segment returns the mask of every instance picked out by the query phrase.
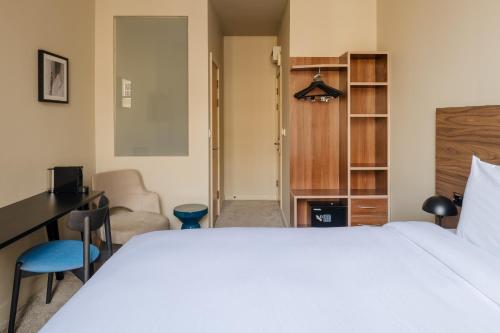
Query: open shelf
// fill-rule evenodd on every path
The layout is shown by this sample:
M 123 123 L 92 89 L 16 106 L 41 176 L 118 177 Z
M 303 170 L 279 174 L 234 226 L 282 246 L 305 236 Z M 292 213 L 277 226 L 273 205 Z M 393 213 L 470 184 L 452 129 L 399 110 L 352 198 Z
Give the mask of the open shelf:
M 387 195 L 388 183 L 387 170 L 351 170 L 351 190 L 350 192 L 351 196 L 376 196 Z
M 316 70 L 320 69 L 323 71 L 348 70 L 348 65 L 346 64 L 313 64 L 311 65 L 293 65 L 291 68 L 292 71 L 303 71 Z
M 359 164 L 382 166 L 387 166 L 388 154 L 388 143 L 387 118 L 374 118 L 369 117 L 365 118 L 351 118 L 351 166 Z
M 357 114 L 388 115 L 388 101 L 387 86 L 352 86 L 350 90 L 351 96 L 351 116 Z
M 388 55 L 385 53 L 354 53 L 350 55 L 351 74 L 350 81 L 353 82 L 379 82 L 387 84 L 388 77 L 387 72 L 387 67 Z
M 311 215 L 311 211 L 310 202 L 330 202 L 334 201 L 337 202 L 341 201 L 343 205 L 348 206 L 348 198 L 312 198 L 310 199 L 301 199 L 297 200 L 296 211 L 296 226 L 300 228 L 311 227 L 311 221 L 310 217 Z

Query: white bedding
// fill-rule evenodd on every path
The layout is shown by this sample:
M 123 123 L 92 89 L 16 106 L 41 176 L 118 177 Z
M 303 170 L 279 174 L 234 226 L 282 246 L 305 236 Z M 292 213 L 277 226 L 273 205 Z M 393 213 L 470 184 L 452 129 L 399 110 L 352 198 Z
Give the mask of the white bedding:
M 429 223 L 415 222 L 389 223 L 383 228 L 374 227 L 310 229 L 245 229 L 239 228 L 156 232 L 135 237 L 114 255 L 48 323 L 41 332 L 181 332 L 246 333 L 271 332 L 275 333 L 316 332 L 343 333 L 364 332 L 453 332 L 500 332 L 500 259 L 461 240 L 455 235 Z

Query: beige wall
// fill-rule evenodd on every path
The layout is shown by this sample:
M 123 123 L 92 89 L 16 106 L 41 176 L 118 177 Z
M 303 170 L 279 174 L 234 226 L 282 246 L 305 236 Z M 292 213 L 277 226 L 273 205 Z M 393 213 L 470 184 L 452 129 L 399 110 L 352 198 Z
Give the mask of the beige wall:
M 209 185 L 208 158 L 208 67 L 207 0 L 173 0 L 169 1 L 153 0 L 147 2 L 132 0 L 100 0 L 96 2 L 95 27 L 95 128 L 96 150 L 96 168 L 98 172 L 116 169 L 131 168 L 138 169 L 142 174 L 146 185 L 150 190 L 158 192 L 161 198 L 162 212 L 170 218 L 173 227 L 177 228 L 181 225 L 171 212 L 176 205 L 192 202 L 208 204 Z M 179 157 L 114 157 L 113 86 L 113 16 L 188 16 L 188 22 L 189 110 L 189 156 Z M 207 219 L 203 222 L 206 226 Z
M 285 131 L 281 138 L 282 160 L 282 190 L 281 197 L 282 211 L 287 224 L 290 220 L 290 201 L 289 197 L 290 187 L 290 165 L 289 142 L 288 131 L 289 127 L 288 123 L 289 115 L 289 98 L 290 94 L 289 83 L 289 76 L 290 38 L 290 2 L 288 1 L 281 20 L 280 30 L 278 36 L 278 43 L 281 47 L 281 64 L 282 88 L 281 95 L 282 99 L 281 103 L 282 111 L 282 127 Z
M 375 50 L 377 45 L 377 32 L 376 0 L 290 0 L 290 56 L 338 56 L 347 51 L 366 51 Z
M 94 8 L 93 1 L 83 0 L 76 0 L 69 2 L 65 0 L 20 1 L 0 0 L 0 39 L 4 47 L 0 53 L 0 70 L 4 78 L 0 81 L 0 94 L 2 102 L 0 117 L 0 206 L 1 207 L 46 190 L 47 184 L 46 169 L 55 165 L 83 165 L 87 182 L 95 167 L 94 157 L 93 94 L 93 50 Z M 69 94 L 70 104 L 38 103 L 37 98 L 37 49 L 44 49 L 69 58 Z M 0 250 L 0 329 L 7 322 L 15 260 L 20 253 L 36 243 L 46 241 L 45 231 L 41 230 L 33 235 Z M 45 280 L 30 278 L 22 281 L 21 307 L 29 295 L 41 287 Z
M 225 171 L 224 175 L 225 193 L 225 199 L 230 200 L 234 198 L 244 200 L 277 200 L 277 188 L 275 183 L 277 179 L 277 154 L 274 143 L 278 134 L 277 124 L 276 97 L 275 91 L 276 87 L 276 66 L 272 63 L 271 56 L 272 48 L 277 42 L 276 37 L 264 36 L 247 37 L 232 36 L 224 38 L 224 90 L 225 94 L 224 105 L 224 157 Z
M 493 104 L 499 104 L 500 70 L 500 48 L 497 40 L 500 35 L 500 2 L 487 0 L 470 1 L 440 0 L 378 0 L 378 48 L 390 51 L 392 56 L 391 77 L 392 129 L 391 133 L 392 197 L 392 219 L 430 219 L 429 215 L 421 211 L 421 204 L 426 197 L 434 193 L 434 179 L 435 109 L 440 107 Z

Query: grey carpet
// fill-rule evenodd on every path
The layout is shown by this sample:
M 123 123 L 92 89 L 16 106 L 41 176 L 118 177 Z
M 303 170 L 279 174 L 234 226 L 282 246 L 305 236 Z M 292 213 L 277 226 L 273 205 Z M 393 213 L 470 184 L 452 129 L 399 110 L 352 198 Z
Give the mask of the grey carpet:
M 61 282 L 54 279 L 53 292 L 53 297 L 50 304 L 45 304 L 46 287 L 37 292 L 27 303 L 24 307 L 18 311 L 16 321 L 16 333 L 37 333 L 53 315 L 80 289 L 83 284 L 80 280 L 71 273 L 67 272 L 63 280 Z M 101 257 L 98 261 L 95 262 L 95 268 L 99 269 L 105 261 L 105 257 Z M 120 247 L 120 245 L 113 245 L 113 251 L 116 252 Z M 44 285 L 46 286 L 47 277 L 46 275 L 41 279 L 44 279 Z
M 70 273 L 66 273 L 64 280 L 60 281 L 54 280 L 53 297 L 50 304 L 45 304 L 45 288 L 44 288 L 31 298 L 23 310 L 18 312 L 16 323 L 17 328 L 16 333 L 37 333 L 43 326 L 67 301 L 82 286 L 82 282 Z
M 250 200 L 229 200 L 224 202 L 219 218 L 215 221 L 215 227 L 219 228 L 226 227 L 284 227 L 280 208 L 279 207 L 278 201 Z

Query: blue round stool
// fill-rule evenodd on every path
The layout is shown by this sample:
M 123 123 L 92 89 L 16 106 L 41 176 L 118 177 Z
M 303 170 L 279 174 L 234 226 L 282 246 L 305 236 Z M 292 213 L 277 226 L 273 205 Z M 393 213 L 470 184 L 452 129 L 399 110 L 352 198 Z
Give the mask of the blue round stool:
M 174 214 L 182 223 L 182 229 L 195 229 L 200 228 L 199 222 L 208 212 L 208 207 L 204 205 L 200 204 L 186 204 L 184 205 L 176 206 L 174 209 Z

